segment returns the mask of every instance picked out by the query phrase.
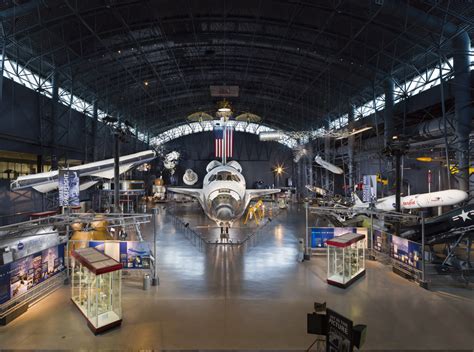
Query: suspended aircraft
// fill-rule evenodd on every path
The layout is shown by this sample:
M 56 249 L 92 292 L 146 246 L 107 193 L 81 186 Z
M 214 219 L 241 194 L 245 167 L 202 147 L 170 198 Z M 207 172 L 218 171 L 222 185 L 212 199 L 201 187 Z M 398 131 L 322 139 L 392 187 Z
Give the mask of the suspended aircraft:
M 75 171 L 79 173 L 80 181 L 80 189 L 81 191 L 89 188 L 98 183 L 102 179 L 114 179 L 114 158 L 104 160 L 71 167 L 66 170 Z M 11 182 L 10 189 L 14 191 L 23 189 L 32 188 L 39 192 L 44 193 L 54 191 L 58 189 L 58 170 L 22 176 Z M 119 174 L 122 174 L 141 164 L 146 163 L 152 160 L 156 157 L 156 152 L 152 150 L 145 151 L 120 157 L 119 160 Z
M 461 190 L 452 189 L 442 191 L 404 196 L 406 197 L 400 197 L 400 205 L 401 209 L 417 209 L 431 207 L 449 206 L 454 205 L 466 200 L 468 198 L 468 194 Z M 379 199 L 373 203 L 373 208 L 384 211 L 395 211 L 396 199 L 395 195 L 390 196 Z M 353 209 L 366 209 L 371 207 L 371 203 L 363 203 L 355 193 L 353 194 L 355 202 Z
M 333 173 L 338 174 L 343 174 L 343 170 L 335 165 L 324 160 L 318 155 L 314 159 L 317 164 Z

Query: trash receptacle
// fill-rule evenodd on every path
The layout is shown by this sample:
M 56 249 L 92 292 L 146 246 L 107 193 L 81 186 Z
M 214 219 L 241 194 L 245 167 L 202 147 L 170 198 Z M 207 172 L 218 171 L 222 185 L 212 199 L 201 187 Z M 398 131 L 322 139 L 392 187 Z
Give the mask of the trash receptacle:
M 151 278 L 149 274 L 145 274 L 143 278 L 143 290 L 149 290 L 151 283 Z

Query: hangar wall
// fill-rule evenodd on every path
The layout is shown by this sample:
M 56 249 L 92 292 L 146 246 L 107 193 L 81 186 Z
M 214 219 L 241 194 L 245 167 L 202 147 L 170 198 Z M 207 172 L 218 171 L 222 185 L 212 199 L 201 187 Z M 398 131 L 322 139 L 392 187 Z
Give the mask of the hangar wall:
M 286 186 L 286 182 L 287 178 L 293 178 L 293 172 L 292 151 L 278 142 L 260 142 L 257 135 L 240 132 L 235 132 L 234 137 L 234 157 L 230 159 L 238 161 L 241 164 L 248 188 L 254 187 L 254 183 L 261 180 L 267 186 L 274 184 L 274 174 L 273 170 L 276 165 L 284 165 L 285 172 L 276 186 Z M 214 136 L 212 132 L 203 132 L 185 136 L 167 143 L 165 147 L 167 151 L 176 150 L 181 153 L 181 160 L 177 168 L 176 173 L 178 180 L 178 185 L 183 185 L 182 177 L 186 169 L 190 168 L 197 172 L 199 177 L 199 185 L 201 185 L 203 177 L 206 173 L 205 169 L 207 165 L 211 160 L 215 160 L 214 155 Z M 167 178 L 166 172 L 164 177 Z
M 58 123 L 54 123 L 51 112 L 53 100 L 25 87 L 5 78 L 3 78 L 3 92 L 0 105 L 0 151 L 7 151 L 27 153 L 42 157 L 43 162 L 50 160 L 55 153 L 57 159 L 64 163 L 68 160 L 78 160 L 82 162 L 105 159 L 113 156 L 113 137 L 110 128 L 86 115 L 58 103 L 55 105 Z M 12 221 L 11 214 L 47 210 L 48 202 L 37 192 L 28 190 L 15 192 L 9 192 L 9 180 L 0 180 L 0 225 Z M 148 149 L 146 144 L 134 138 L 129 138 L 126 142 L 121 144 L 121 156 L 138 151 Z M 20 216 L 17 221 L 23 220 Z

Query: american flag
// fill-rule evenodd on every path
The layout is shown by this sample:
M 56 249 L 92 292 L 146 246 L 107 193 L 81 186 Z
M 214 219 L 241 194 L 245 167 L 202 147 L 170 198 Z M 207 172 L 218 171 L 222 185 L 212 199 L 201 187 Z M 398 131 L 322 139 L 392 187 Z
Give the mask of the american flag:
M 224 149 L 225 147 L 225 153 L 226 157 L 233 157 L 233 128 L 228 126 L 226 128 L 226 142 L 224 147 L 224 127 L 219 125 L 214 126 L 215 144 L 215 158 L 222 158 L 224 155 Z

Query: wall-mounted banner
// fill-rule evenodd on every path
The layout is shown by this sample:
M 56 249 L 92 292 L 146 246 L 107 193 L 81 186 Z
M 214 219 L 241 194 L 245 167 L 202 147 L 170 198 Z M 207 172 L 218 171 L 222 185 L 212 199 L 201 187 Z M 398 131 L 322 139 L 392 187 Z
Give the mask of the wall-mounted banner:
M 365 235 L 367 240 L 368 229 L 364 227 L 316 227 L 311 229 L 311 248 L 326 248 L 326 241 L 331 239 L 342 235 L 348 233 L 356 233 Z
M 345 317 L 341 315 L 330 309 L 326 309 L 327 326 L 326 349 L 327 352 L 348 352 L 353 351 L 352 334 L 353 336 L 353 322 Z
M 364 175 L 363 178 L 363 202 L 372 202 L 376 200 L 377 198 L 377 186 L 376 175 Z
M 59 182 L 58 188 L 59 190 L 59 206 L 80 206 L 79 194 L 80 190 L 79 185 L 80 185 L 79 176 L 79 171 L 64 170 L 59 170 L 58 182 Z
M 25 293 L 38 284 L 64 270 L 64 244 L 52 247 L 20 259 L 8 264 L 0 266 L 0 304 Z

